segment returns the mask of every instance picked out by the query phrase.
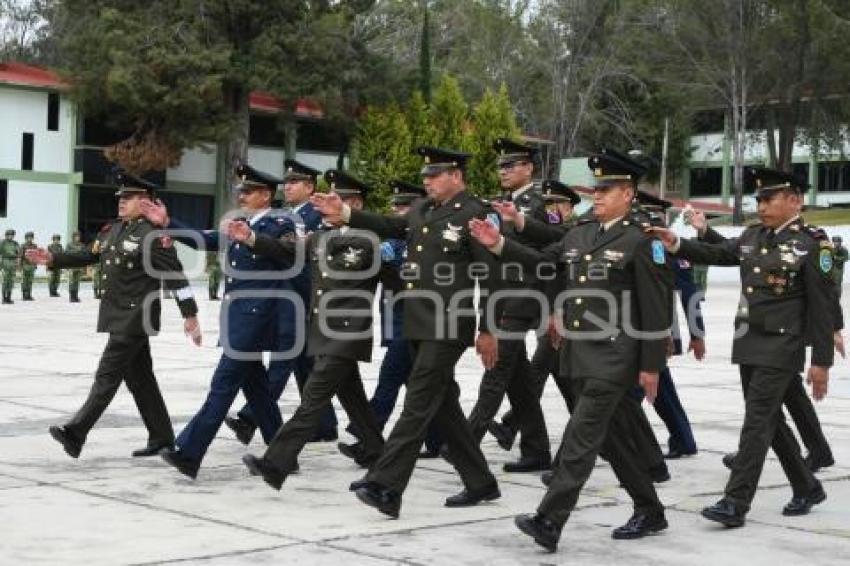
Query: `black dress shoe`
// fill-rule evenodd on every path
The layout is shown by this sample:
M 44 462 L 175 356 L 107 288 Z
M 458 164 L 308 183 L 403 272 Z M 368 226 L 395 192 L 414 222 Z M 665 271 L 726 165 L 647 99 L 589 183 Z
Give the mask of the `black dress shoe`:
M 375 483 L 371 482 L 369 484 L 356 490 L 355 494 L 360 501 L 379 510 L 380 512 L 393 518 L 399 518 L 401 502 L 401 495 L 389 488 L 386 488 Z
M 732 469 L 735 459 L 737 455 L 737 451 L 732 453 L 725 454 L 722 458 L 722 462 L 725 467 L 729 469 Z
M 554 476 L 554 472 L 552 470 L 548 470 L 543 472 L 541 476 L 541 481 L 544 485 L 548 487 L 551 483 Z
M 670 480 L 671 478 L 669 471 L 665 463 L 650 469 L 649 473 L 653 483 L 663 483 Z
M 793 497 L 789 503 L 784 506 L 782 514 L 786 516 L 796 516 L 805 515 L 809 513 L 814 505 L 821 503 L 826 499 L 826 494 L 821 484 L 818 482 L 816 488 L 806 496 L 798 497 Z
M 69 431 L 63 426 L 49 426 L 49 432 L 53 439 L 60 443 L 63 447 L 66 453 L 73 458 L 78 458 L 81 452 L 83 442 L 79 440 Z
M 338 438 L 338 434 L 337 429 L 333 429 L 328 431 L 320 431 L 316 433 L 312 436 L 308 442 L 312 443 L 319 442 L 325 442 L 336 441 Z
M 237 418 L 226 416 L 225 419 L 225 423 L 235 434 L 237 439 L 244 445 L 249 445 L 255 432 L 256 428 L 254 424 L 237 417 Z
M 560 530 L 555 523 L 550 520 L 543 517 L 539 514 L 534 515 L 524 514 L 515 517 L 515 525 L 525 534 L 533 538 L 536 543 L 545 548 L 550 552 L 555 552 L 560 536 Z
M 243 455 L 242 460 L 252 475 L 261 476 L 266 483 L 276 490 L 280 491 L 288 473 L 276 467 L 264 458 L 258 458 L 250 454 Z
M 663 455 L 664 459 L 679 459 L 683 457 L 695 455 L 698 451 L 689 452 L 683 451 L 677 448 L 670 448 L 667 453 Z
M 361 455 L 363 450 L 363 446 L 362 442 L 357 441 L 359 442 L 348 444 L 341 442 L 337 444 L 338 451 L 343 455 L 353 460 L 355 460 Z
M 505 463 L 502 469 L 508 473 L 518 473 L 542 471 L 550 470 L 551 466 L 551 456 L 547 454 L 542 456 L 523 456 L 518 461 Z
M 351 482 L 349 486 L 349 491 L 355 492 L 359 489 L 367 487 L 372 483 L 364 477 Z
M 148 445 L 147 447 L 135 450 L 131 453 L 132 457 L 151 457 L 157 455 L 164 449 L 174 449 L 174 443 L 164 443 L 166 444 Z
M 160 455 L 165 462 L 176 469 L 182 474 L 194 480 L 197 476 L 200 466 L 200 461 L 188 457 L 181 453 L 179 449 L 167 448 L 161 451 Z
M 745 521 L 745 513 L 739 510 L 735 504 L 725 499 L 722 499 L 715 504 L 709 507 L 704 508 L 701 513 L 704 518 L 720 523 L 727 527 L 740 527 L 744 525 Z
M 445 507 L 464 507 L 473 506 L 484 501 L 491 501 L 500 498 L 501 494 L 497 484 L 493 483 L 487 487 L 475 490 L 465 489 L 458 494 L 447 498 L 445 502 Z
M 490 421 L 487 428 L 491 435 L 495 437 L 499 446 L 506 451 L 510 451 L 514 443 L 516 436 L 516 432 L 510 427 L 502 423 L 495 421 Z
M 834 460 L 831 454 L 821 456 L 817 456 L 810 453 L 805 457 L 804 461 L 808 468 L 814 473 L 818 472 L 820 469 L 829 467 L 834 465 Z
M 649 513 L 639 512 L 635 512 L 625 525 L 617 528 L 612 532 L 612 538 L 620 540 L 636 539 L 665 530 L 669 526 L 663 512 Z

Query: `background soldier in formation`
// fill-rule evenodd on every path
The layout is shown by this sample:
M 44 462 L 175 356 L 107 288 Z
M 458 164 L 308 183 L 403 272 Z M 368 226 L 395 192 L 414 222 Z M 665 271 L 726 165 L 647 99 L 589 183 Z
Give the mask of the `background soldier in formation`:
M 834 276 L 834 280 L 837 286 L 837 292 L 840 299 L 842 293 L 843 277 L 845 264 L 850 256 L 850 252 L 848 250 L 843 244 L 843 239 L 839 236 L 832 237 L 833 245 L 834 265 L 833 270 Z
M 198 346 L 202 336 L 196 316 L 197 308 L 188 282 L 182 274 L 182 266 L 170 241 L 157 238 L 147 242 L 144 237 L 154 229 L 151 223 L 141 218 L 140 201 L 153 197 L 156 186 L 142 179 L 118 172 L 116 176 L 119 215 L 121 220 L 113 225 L 99 254 L 84 250 L 78 252 L 54 254 L 44 249 L 32 250 L 27 255 L 35 263 L 56 268 L 81 268 L 103 259 L 107 282 L 99 309 L 97 331 L 110 334 L 88 397 L 78 412 L 63 426 L 50 426 L 49 432 L 71 458 L 79 457 L 88 434 L 112 400 L 122 382 L 126 383 L 135 401 L 149 435 L 147 446 L 133 452 L 133 456 L 150 456 L 173 443 L 173 431 L 169 415 L 153 372 L 149 337 L 158 333 L 160 325 L 160 292 L 163 284 L 173 290 L 184 322 L 184 330 Z M 161 280 L 148 274 L 144 266 L 146 259 L 158 272 L 171 274 L 169 278 Z
M 22 256 L 21 263 L 22 279 L 21 288 L 23 301 L 33 301 L 32 290 L 35 271 L 37 266 L 26 257 L 26 251 L 30 249 L 37 249 L 38 247 L 34 240 L 34 232 L 27 232 L 25 235 L 25 241 L 21 246 L 21 252 Z
M 49 293 L 49 297 L 59 297 L 58 289 L 60 284 L 61 273 L 61 269 L 52 266 L 48 266 L 49 280 L 48 279 Z M 61 243 L 61 236 L 55 233 L 52 237 L 52 241 L 47 250 L 54 256 L 64 253 L 64 248 Z
M 73 303 L 80 302 L 79 295 L 80 282 L 83 274 L 83 269 L 76 268 L 70 270 L 68 279 L 69 285 L 69 301 Z M 65 252 L 75 254 L 86 251 L 86 246 L 82 243 L 80 232 L 76 231 L 72 234 L 72 240 L 68 245 Z
M 16 272 L 18 264 L 21 258 L 21 247 L 14 239 L 15 233 L 15 229 L 7 229 L 5 233 L 5 238 L 0 244 L 0 275 L 2 275 L 2 304 L 13 304 L 12 293 L 14 288 Z
M 733 344 L 732 361 L 739 364 L 745 402 L 745 415 L 738 448 L 723 499 L 702 511 L 703 517 L 730 527 L 742 526 L 755 494 L 768 449 L 773 448 L 792 486 L 793 498 L 782 510 L 784 515 L 804 515 L 827 497 L 822 486 L 805 464 L 796 441 L 782 414 L 781 407 L 789 388 L 805 365 L 807 341 L 812 344 L 812 353 L 808 381 L 812 384 L 814 399 L 821 399 L 826 395 L 830 368 L 833 361 L 833 343 L 835 292 L 832 277 L 833 261 L 831 244 L 823 231 L 804 224 L 799 216 L 801 198 L 808 186 L 786 173 L 762 168 L 746 168 L 747 188 L 755 192 L 761 222 L 746 229 L 740 236 L 716 244 L 680 239 L 668 230 L 656 229 L 670 251 L 690 260 L 712 265 L 740 265 L 742 292 L 736 315 L 736 334 Z
M 210 301 L 219 301 L 219 296 L 218 295 L 221 281 L 222 271 L 217 252 L 207 252 L 206 256 L 208 281 L 208 295 Z

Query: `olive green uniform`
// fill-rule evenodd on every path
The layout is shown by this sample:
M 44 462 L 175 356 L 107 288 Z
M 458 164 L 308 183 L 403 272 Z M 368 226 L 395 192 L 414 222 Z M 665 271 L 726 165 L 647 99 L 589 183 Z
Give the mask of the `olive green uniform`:
M 222 271 L 216 252 L 207 252 L 207 259 L 208 284 L 209 296 L 209 300 L 218 300 L 218 294 L 221 281 Z
M 33 301 L 32 290 L 34 276 L 37 266 L 26 259 L 25 254 L 27 249 L 37 249 L 38 247 L 32 239 L 30 235 L 21 246 L 21 257 L 22 283 L 21 287 L 22 293 L 22 300 L 27 301 Z
M 53 267 L 48 267 L 49 275 L 49 295 L 52 297 L 59 297 L 58 288 L 60 283 L 61 273 L 61 269 Z M 48 251 L 55 256 L 64 252 L 64 248 L 58 239 L 54 238 L 52 243 L 48 247 Z
M 12 304 L 12 293 L 14 286 L 16 269 L 22 252 L 21 247 L 13 238 L 14 232 L 6 233 L 6 238 L 0 242 L 0 270 L 2 270 L 2 300 L 3 304 Z
M 79 287 L 83 272 L 83 270 L 78 268 L 69 270 L 69 302 L 80 302 L 79 297 Z M 86 246 L 78 240 L 73 240 L 67 247 L 66 252 L 75 254 L 87 251 L 86 250 Z

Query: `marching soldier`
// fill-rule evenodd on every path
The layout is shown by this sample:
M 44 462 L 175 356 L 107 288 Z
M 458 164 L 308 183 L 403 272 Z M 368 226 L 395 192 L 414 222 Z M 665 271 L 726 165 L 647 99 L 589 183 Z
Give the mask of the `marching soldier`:
M 209 301 L 217 301 L 220 300 L 218 296 L 221 280 L 222 271 L 217 252 L 207 252 L 206 261 L 207 261 L 208 285 Z
M 279 490 L 287 476 L 298 469 L 298 455 L 320 425 L 323 410 L 336 394 L 362 439 L 354 461 L 366 468 L 378 458 L 383 444 L 380 426 L 368 402 L 358 368 L 358 361 L 370 361 L 372 349 L 372 312 L 375 290 L 384 269 L 380 261 L 380 244 L 377 239 L 356 233 L 346 226 L 314 232 L 305 239 L 275 239 L 255 234 L 244 224 L 233 226 L 233 238 L 249 246 L 255 253 L 279 258 L 288 263 L 295 261 L 297 247 L 304 247 L 310 264 L 312 289 L 309 305 L 309 325 L 308 352 L 314 359 L 313 369 L 304 386 L 301 403 L 295 413 L 280 429 L 262 457 L 245 454 L 243 461 L 253 475 L 259 475 L 272 487 Z M 362 210 L 370 187 L 344 172 L 331 169 L 324 174 L 331 191 L 353 210 Z
M 787 173 L 761 168 L 746 168 L 747 189 L 754 190 L 761 222 L 746 229 L 740 236 L 716 244 L 680 239 L 669 230 L 655 229 L 669 250 L 680 257 L 710 265 L 740 265 L 742 292 L 736 315 L 736 332 L 733 344 L 732 362 L 739 364 L 745 400 L 745 414 L 737 452 L 723 499 L 702 511 L 703 517 L 730 527 L 742 526 L 755 494 L 768 449 L 773 448 L 792 486 L 793 497 L 783 510 L 783 515 L 804 515 L 827 497 L 824 489 L 804 462 L 795 439 L 782 414 L 781 406 L 790 386 L 805 364 L 807 338 L 811 341 L 812 351 L 808 380 L 812 385 L 814 399 L 821 399 L 826 395 L 830 368 L 833 362 L 834 299 L 832 246 L 823 231 L 804 224 L 799 215 L 802 195 L 808 187 Z
M 271 203 L 280 180 L 244 164 L 236 168 L 235 175 L 239 183 L 237 197 L 243 220 L 230 219 L 218 230 L 195 231 L 200 242 L 192 238 L 178 238 L 191 247 L 203 246 L 204 251 L 222 250 L 226 251 L 225 291 L 220 312 L 220 341 L 223 351 L 212 377 L 206 400 L 178 436 L 173 447 L 160 452 L 163 460 L 182 474 L 195 479 L 205 456 L 238 393 L 242 392 L 251 408 L 264 440 L 269 444 L 282 423 L 280 411 L 271 394 L 263 360 L 263 351 L 271 352 L 272 356 L 285 354 L 287 348 L 281 346 L 278 329 L 282 309 L 293 313 L 291 303 L 280 296 L 291 289 L 284 278 L 262 276 L 286 267 L 280 261 L 255 254 L 249 247 L 228 238 L 228 226 L 244 220 L 254 232 L 266 234 L 275 239 L 294 234 L 294 226 L 287 217 L 272 212 Z M 178 220 L 168 218 L 167 209 L 159 203 L 144 206 L 144 214 L 157 225 L 184 230 L 191 229 Z
M 80 302 L 79 295 L 79 287 L 83 272 L 83 269 L 71 269 L 69 272 L 69 302 L 75 303 Z M 79 231 L 75 231 L 72 235 L 72 240 L 68 245 L 66 249 L 67 253 L 75 254 L 80 253 L 85 251 L 86 247 L 81 241 L 81 235 Z
M 538 327 L 543 315 L 541 303 L 528 293 L 543 290 L 533 271 L 507 266 L 503 275 L 509 295 L 499 304 L 500 318 L 497 322 L 499 329 L 512 335 L 498 339 L 499 354 L 495 367 L 485 372 L 481 381 L 478 400 L 470 413 L 469 420 L 473 433 L 480 442 L 507 394 L 521 431 L 521 456 L 518 461 L 505 463 L 504 472 L 527 472 L 547 470 L 552 465 L 548 434 L 536 386 L 530 378 L 530 368 L 525 342 L 526 333 Z M 548 219 L 542 195 L 532 182 L 537 149 L 502 137 L 494 141 L 494 148 L 499 155 L 498 162 L 500 181 L 507 194 L 503 200 L 511 203 L 524 215 L 542 222 Z M 539 248 L 535 241 L 527 239 L 511 222 L 505 222 L 501 230 L 506 238 L 514 239 L 525 245 Z
M 432 147 L 420 147 L 417 151 L 426 161 L 421 173 L 429 198 L 415 202 L 406 216 L 382 216 L 345 207 L 337 195 L 314 195 L 313 202 L 330 223 L 344 222 L 355 228 L 372 230 L 382 238 L 407 239 L 408 256 L 402 272 L 405 283 L 404 312 L 404 335 L 411 343 L 414 358 L 402 412 L 380 455 L 356 490 L 357 499 L 391 517 L 398 517 L 403 494 L 414 468 L 429 425 L 435 422 L 448 447 L 452 463 L 461 475 L 465 490 L 445 501 L 447 507 L 467 506 L 500 498 L 500 491 L 460 406 L 458 385 L 454 376 L 454 368 L 464 351 L 474 342 L 487 370 L 494 366 L 498 350 L 487 302 L 497 268 L 487 250 L 471 238 L 466 224 L 472 218 L 484 218 L 491 209 L 466 191 L 464 172 L 469 155 Z M 476 280 L 481 287 L 479 335 L 475 341 L 476 316 L 473 301 Z
M 557 306 L 562 299 L 566 335 L 562 350 L 562 369 L 572 380 L 577 401 L 553 467 L 552 483 L 534 515 L 519 515 L 515 521 L 519 529 L 549 551 L 555 550 L 563 528 L 593 467 L 598 454 L 604 450 L 617 476 L 634 502 L 634 513 L 626 524 L 612 531 L 615 539 L 635 539 L 667 529 L 667 522 L 644 459 L 632 448 L 630 424 L 643 409 L 627 393 L 640 383 L 651 402 L 657 393 L 658 375 L 665 362 L 672 295 L 672 279 L 661 242 L 646 237 L 641 227 L 629 219 L 637 182 L 646 169 L 618 152 L 606 151 L 587 160 L 597 182 L 594 192 L 594 217 L 585 217 L 559 241 L 540 252 L 499 235 L 497 229 L 487 222 L 471 221 L 472 235 L 505 261 L 519 261 L 531 268 L 550 262 L 560 264 L 560 277 L 553 279 L 548 291 Z M 609 301 L 617 305 L 613 313 Z
M 2 270 L 2 304 L 13 304 L 12 295 L 17 267 L 21 257 L 21 247 L 14 239 L 15 233 L 15 229 L 7 229 L 5 233 L 5 239 L 0 244 L 0 270 Z
M 288 218 L 294 222 L 295 236 L 301 238 L 319 229 L 321 225 L 321 216 L 308 200 L 315 190 L 320 172 L 294 160 L 285 160 L 286 174 L 283 180 L 284 201 Z M 271 360 L 267 372 L 271 394 L 276 403 L 280 398 L 290 377 L 294 373 L 300 393 L 312 369 L 312 358 L 306 354 L 309 345 L 304 342 L 302 350 L 297 356 Z M 297 318 L 292 308 L 281 308 L 278 326 L 278 334 L 282 350 L 287 350 L 295 344 L 296 336 L 307 336 L 306 316 Z M 245 404 L 234 417 L 225 417 L 225 423 L 235 434 L 238 440 L 244 444 L 249 444 L 257 427 L 249 406 Z M 287 289 L 297 293 L 305 310 L 310 301 L 310 277 L 308 265 L 304 265 L 302 271 L 287 278 L 285 284 Z M 311 441 L 330 441 L 338 438 L 336 417 L 332 406 L 329 402 L 322 413 L 321 424 Z
M 543 198 L 546 207 L 547 223 L 558 230 L 547 242 L 559 240 L 571 228 L 577 223 L 573 208 L 581 202 L 580 196 L 567 185 L 556 180 L 545 180 L 541 186 Z M 567 404 L 569 411 L 573 411 L 574 401 L 568 380 L 564 380 L 559 370 L 559 356 L 547 334 L 538 338 L 536 349 L 530 361 L 530 378 L 537 397 L 541 398 L 545 388 L 546 381 L 551 373 Z M 487 430 L 497 439 L 499 446 L 505 450 L 510 450 L 520 427 L 515 418 L 513 410 L 509 410 L 503 416 L 501 422 L 491 421 Z M 520 216 L 519 210 L 511 211 L 500 208 L 504 219 L 507 214 L 510 218 L 515 213 Z M 534 224 L 535 219 L 528 219 L 523 215 L 522 220 L 513 219 L 515 226 L 519 220 L 523 227 L 527 220 Z
M 200 328 L 196 317 L 197 309 L 189 284 L 182 273 L 182 267 L 170 239 L 145 237 L 155 228 L 141 216 L 140 202 L 152 198 L 157 187 L 142 179 L 120 172 L 116 174 L 119 220 L 113 225 L 99 254 L 84 250 L 78 252 L 54 254 L 44 249 L 32 250 L 26 255 L 35 263 L 56 268 L 80 268 L 103 260 L 105 287 L 99 310 L 97 329 L 109 335 L 90 393 L 80 410 L 63 426 L 51 426 L 48 431 L 72 458 L 79 457 L 88 434 L 112 400 L 122 382 L 126 383 L 135 401 L 149 434 L 147 447 L 132 452 L 134 457 L 148 456 L 173 443 L 172 425 L 152 368 L 149 337 L 158 333 L 160 325 L 160 289 L 163 284 L 173 291 L 184 322 L 184 330 L 198 346 L 201 340 Z M 153 277 L 145 270 L 146 261 L 158 272 L 170 274 L 165 280 Z
M 37 249 L 38 247 L 34 240 L 34 233 L 30 231 L 25 234 L 25 241 L 21 246 L 21 259 L 22 281 L 21 288 L 23 301 L 33 301 L 32 291 L 34 276 L 37 266 L 26 258 L 26 251 L 30 249 Z
M 60 269 L 48 266 L 49 279 L 48 281 L 50 297 L 59 297 L 58 289 L 60 284 L 61 273 Z M 61 243 L 61 236 L 55 233 L 52 237 L 52 242 L 47 248 L 50 253 L 54 255 L 58 255 L 64 253 L 64 248 Z

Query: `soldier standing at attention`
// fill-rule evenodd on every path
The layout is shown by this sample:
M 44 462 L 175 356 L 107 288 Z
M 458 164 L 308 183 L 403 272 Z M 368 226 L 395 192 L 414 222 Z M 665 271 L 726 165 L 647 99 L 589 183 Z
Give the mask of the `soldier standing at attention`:
M 551 464 L 551 457 L 548 434 L 536 386 L 532 378 L 525 340 L 526 334 L 540 325 L 541 317 L 546 316 L 540 301 L 530 294 L 536 291 L 541 295 L 543 288 L 534 271 L 515 264 L 504 267 L 505 291 L 509 293 L 498 306 L 500 317 L 497 323 L 500 330 L 512 335 L 498 338 L 499 355 L 495 367 L 485 372 L 481 380 L 478 399 L 469 416 L 470 427 L 479 443 L 498 411 L 506 394 L 510 401 L 514 416 L 521 432 L 520 455 L 519 461 L 506 463 L 503 469 L 507 472 L 527 472 L 548 470 Z M 501 186 L 507 192 L 503 200 L 511 203 L 524 215 L 542 222 L 548 220 L 543 195 L 532 183 L 537 150 L 532 147 L 499 137 L 493 147 L 499 153 L 498 164 Z M 535 241 L 527 239 L 511 221 L 505 221 L 501 230 L 505 236 L 532 247 L 541 247 Z
M 219 299 L 218 295 L 221 281 L 222 269 L 216 252 L 207 252 L 206 256 L 208 279 L 208 292 L 210 301 L 218 301 Z
M 22 277 L 22 283 L 21 288 L 23 301 L 33 301 L 32 290 L 34 276 L 37 266 L 25 257 L 26 250 L 31 249 L 36 249 L 39 247 L 34 242 L 34 233 L 30 231 L 25 234 L 25 241 L 21 246 L 21 251 L 22 257 L 21 261 Z
M 834 266 L 833 272 L 834 274 L 833 278 L 837 286 L 838 297 L 840 298 L 842 291 L 844 267 L 845 263 L 848 261 L 849 253 L 847 248 L 843 246 L 843 239 L 839 236 L 835 236 L 832 238 L 833 244 Z
M 380 242 L 346 226 L 316 231 L 304 239 L 276 239 L 256 234 L 244 223 L 233 226 L 232 237 L 250 247 L 255 253 L 278 258 L 287 263 L 295 261 L 297 247 L 304 248 L 310 263 L 312 292 L 309 307 L 309 325 L 308 352 L 314 359 L 312 371 L 305 383 L 298 409 L 279 431 L 261 459 L 247 453 L 242 459 L 253 475 L 259 475 L 272 487 L 279 490 L 287 476 L 298 469 L 298 455 L 320 425 L 323 412 L 333 397 L 337 396 L 361 436 L 360 448 L 354 460 L 360 465 L 368 468 L 377 458 L 383 445 L 381 428 L 368 402 L 358 367 L 358 362 L 371 360 L 373 336 L 372 308 L 377 284 L 385 269 L 381 262 Z M 353 210 L 362 210 L 369 187 L 343 171 L 329 170 L 324 174 L 330 190 L 337 195 Z
M 566 333 L 562 348 L 561 371 L 570 377 L 577 401 L 555 461 L 550 485 L 535 515 L 519 515 L 515 520 L 517 527 L 546 549 L 555 551 L 563 526 L 576 505 L 580 492 L 590 475 L 600 451 L 604 452 L 619 480 L 634 502 L 634 513 L 625 525 L 612 531 L 614 539 L 636 539 L 668 528 L 665 515 L 649 474 L 645 456 L 631 446 L 634 435 L 630 427 L 637 417 L 646 418 L 640 405 L 627 395 L 638 384 L 643 387 L 650 402 L 656 398 L 660 369 L 665 365 L 672 307 L 672 277 L 661 242 L 646 237 L 641 227 L 631 220 L 630 212 L 638 181 L 646 169 L 620 153 L 605 151 L 587 160 L 595 179 L 593 217 L 583 217 L 558 243 L 550 245 L 541 252 L 499 235 L 493 224 L 474 220 L 469 224 L 474 237 L 506 261 L 519 261 L 530 268 L 548 262 L 559 264 L 559 277 L 552 280 L 547 290 L 556 308 L 562 308 Z
M 48 282 L 49 288 L 49 297 L 59 297 L 58 289 L 60 284 L 61 270 L 53 267 L 48 267 L 49 278 Z M 64 248 L 61 243 L 61 236 L 55 233 L 52 237 L 52 241 L 47 250 L 54 255 L 58 255 L 64 252 Z
M 710 265 L 740 265 L 742 292 L 735 320 L 736 330 L 731 360 L 739 365 L 745 400 L 745 414 L 737 452 L 723 498 L 701 512 L 704 517 L 730 527 L 742 527 L 755 495 L 769 447 L 773 448 L 792 487 L 793 497 L 782 511 L 784 515 L 804 515 L 826 498 L 825 491 L 803 460 L 796 439 L 785 420 L 781 407 L 788 390 L 805 365 L 807 341 L 813 346 L 808 377 L 816 401 L 826 396 L 830 369 L 833 362 L 833 331 L 835 326 L 832 246 L 823 231 L 804 224 L 799 215 L 801 200 L 807 186 L 789 174 L 774 170 L 750 167 L 745 170 L 746 189 L 755 191 L 760 223 L 749 227 L 739 236 L 715 244 L 678 238 L 672 231 L 656 228 L 668 249 L 680 257 Z
M 79 287 L 83 272 L 83 269 L 71 269 L 69 273 L 69 302 L 75 303 L 80 302 L 79 295 Z M 79 231 L 75 231 L 72 235 L 72 240 L 68 245 L 66 251 L 68 253 L 77 254 L 85 251 L 86 247 L 81 241 L 81 235 Z
M 329 223 L 347 223 L 352 227 L 374 231 L 382 238 L 407 239 L 408 258 L 401 271 L 405 282 L 403 334 L 411 343 L 414 361 L 408 381 L 403 410 L 390 435 L 379 458 L 371 467 L 356 495 L 364 503 L 391 517 L 399 517 L 402 495 L 408 484 L 430 424 L 435 422 L 447 445 L 452 461 L 464 484 L 464 491 L 445 500 L 446 507 L 468 506 L 500 498 L 500 491 L 460 406 L 458 385 L 453 371 L 464 351 L 474 342 L 486 369 L 494 367 L 498 353 L 497 343 L 492 331 L 495 327 L 487 302 L 498 269 L 488 251 L 470 237 L 467 225 L 471 218 L 484 218 L 492 210 L 467 191 L 464 171 L 469 154 L 429 147 L 417 148 L 425 163 L 421 173 L 429 198 L 416 201 L 406 216 L 385 216 L 350 209 L 335 195 L 314 195 L 313 202 Z M 476 281 L 481 289 L 479 335 L 475 341 L 476 313 L 473 304 Z
M 182 272 L 182 266 L 170 240 L 163 238 L 145 238 L 154 228 L 152 224 L 141 217 L 140 201 L 152 198 L 157 186 L 142 179 L 118 171 L 116 175 L 119 221 L 114 224 L 98 254 L 85 250 L 73 253 L 54 254 L 44 249 L 31 250 L 27 255 L 34 263 L 57 268 L 81 268 L 103 260 L 105 285 L 104 295 L 99 308 L 97 331 L 109 334 L 88 398 L 78 412 L 63 426 L 50 426 L 49 432 L 71 457 L 78 458 L 88 434 L 112 400 L 123 381 L 133 396 L 149 435 L 147 446 L 132 453 L 134 457 L 156 455 L 160 449 L 172 445 L 174 437 L 170 419 L 153 371 L 149 337 L 158 333 L 160 325 L 160 291 L 163 284 L 172 290 L 184 321 L 184 331 L 199 346 L 201 341 L 201 331 L 196 317 L 197 309 L 189 284 Z M 147 261 L 158 273 L 168 273 L 169 277 L 162 280 L 150 275 L 145 268 Z
M 14 239 L 15 233 L 15 229 L 7 229 L 5 233 L 5 239 L 0 244 L 0 270 L 2 270 L 2 304 L 13 304 L 12 293 L 14 287 L 16 271 L 21 255 L 21 250 L 20 246 Z

